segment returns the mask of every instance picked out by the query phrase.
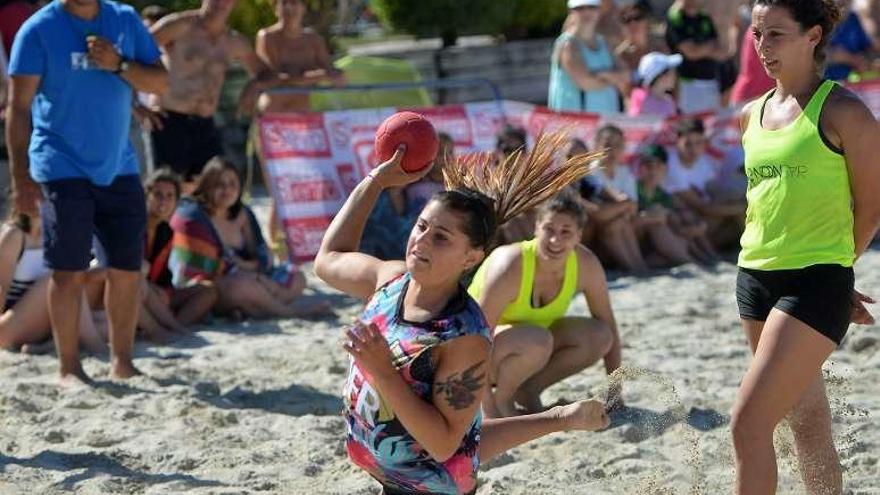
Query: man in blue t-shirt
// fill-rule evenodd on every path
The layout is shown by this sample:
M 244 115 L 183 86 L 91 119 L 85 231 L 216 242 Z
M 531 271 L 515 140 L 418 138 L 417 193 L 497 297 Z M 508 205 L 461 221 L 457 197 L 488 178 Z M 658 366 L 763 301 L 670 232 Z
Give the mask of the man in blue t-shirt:
M 136 161 L 128 135 L 133 90 L 160 94 L 167 88 L 167 73 L 161 64 L 159 50 L 133 8 L 108 0 L 54 0 L 31 17 L 21 28 L 14 41 L 9 68 L 11 79 L 6 128 L 12 179 L 13 210 L 35 216 L 39 207 L 42 222 L 45 261 L 53 271 L 49 286 L 50 317 L 60 362 L 62 382 L 90 381 L 81 368 L 78 349 L 78 319 L 83 284 L 95 238 L 98 251 L 103 253 L 108 267 L 106 305 L 110 325 L 111 375 L 124 379 L 139 373 L 131 361 L 139 299 L 138 295 L 145 223 L 145 203 Z

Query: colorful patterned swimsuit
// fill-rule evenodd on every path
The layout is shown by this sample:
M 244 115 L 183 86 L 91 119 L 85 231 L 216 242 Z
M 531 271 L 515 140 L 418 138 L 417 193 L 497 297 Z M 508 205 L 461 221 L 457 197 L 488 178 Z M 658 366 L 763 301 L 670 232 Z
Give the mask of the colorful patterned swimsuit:
M 379 396 L 357 365 L 352 361 L 344 392 L 344 413 L 348 426 L 347 450 L 352 461 L 375 478 L 387 489 L 408 492 L 459 495 L 475 492 L 476 474 L 479 464 L 478 453 L 482 416 L 478 409 L 472 422 L 455 454 L 442 464 L 433 459 L 396 418 L 394 412 Z M 410 281 L 410 273 L 405 273 L 389 282 L 375 293 L 361 316 L 362 322 L 375 324 L 385 337 L 392 351 L 394 365 L 415 393 L 424 400 L 432 402 L 434 375 L 431 350 L 442 343 L 468 335 L 480 335 L 491 341 L 490 330 L 479 306 L 462 288 L 439 317 L 423 323 L 408 322 L 403 317 L 403 299 Z

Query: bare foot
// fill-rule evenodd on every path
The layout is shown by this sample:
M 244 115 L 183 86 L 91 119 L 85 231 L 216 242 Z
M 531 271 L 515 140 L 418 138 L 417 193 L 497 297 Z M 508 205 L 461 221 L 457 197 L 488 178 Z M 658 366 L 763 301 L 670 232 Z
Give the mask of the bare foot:
M 59 382 L 62 387 L 67 388 L 89 387 L 89 386 L 93 385 L 93 381 L 89 376 L 85 374 L 84 370 L 80 367 L 80 368 L 71 372 L 61 372 Z
M 165 344 L 171 342 L 174 338 L 174 334 L 170 331 L 160 326 L 159 326 L 148 331 L 145 330 L 144 333 L 148 340 L 154 343 L 159 344 Z
M 543 411 L 545 408 L 542 403 L 540 397 L 540 393 L 536 394 L 522 388 L 520 388 L 514 395 L 513 399 L 515 403 L 519 405 L 526 414 L 531 414 Z
M 52 339 L 47 340 L 42 342 L 36 343 L 25 344 L 21 346 L 20 352 L 24 354 L 37 355 L 50 354 L 54 349 L 54 343 Z
M 495 397 L 495 404 L 497 411 L 499 415 L 496 417 L 512 417 L 521 415 L 521 411 L 516 408 L 515 403 L 513 399 L 507 400 L 499 400 L 496 394 Z
M 121 360 L 113 359 L 111 366 L 111 377 L 118 379 L 127 379 L 136 376 L 143 375 L 143 373 L 136 368 L 130 360 Z
M 290 306 L 292 311 L 291 316 L 296 317 L 302 317 L 306 318 L 313 317 L 321 317 L 334 315 L 333 309 L 329 302 L 325 300 L 311 301 L 306 301 L 300 300 L 295 302 Z
M 610 420 L 605 410 L 605 404 L 597 400 L 583 400 L 564 406 L 559 406 L 554 409 L 565 426 L 565 430 L 576 430 L 597 431 L 605 428 L 610 424 Z

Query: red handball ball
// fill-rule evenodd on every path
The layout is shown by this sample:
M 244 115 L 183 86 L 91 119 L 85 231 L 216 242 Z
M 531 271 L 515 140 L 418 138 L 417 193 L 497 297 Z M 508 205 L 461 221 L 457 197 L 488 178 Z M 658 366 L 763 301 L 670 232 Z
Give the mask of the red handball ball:
M 401 164 L 402 168 L 407 172 L 416 172 L 425 168 L 436 158 L 439 150 L 439 142 L 437 134 L 432 124 L 423 116 L 413 112 L 405 111 L 396 113 L 385 120 L 376 131 L 375 140 L 375 153 L 380 163 L 384 162 L 392 158 L 399 145 L 404 144 L 406 148 Z

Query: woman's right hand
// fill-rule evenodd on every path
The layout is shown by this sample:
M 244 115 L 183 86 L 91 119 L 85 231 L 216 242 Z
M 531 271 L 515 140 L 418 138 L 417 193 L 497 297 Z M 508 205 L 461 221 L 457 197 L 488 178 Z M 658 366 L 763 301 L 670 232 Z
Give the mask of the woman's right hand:
M 402 168 L 401 164 L 405 151 L 405 145 L 400 145 L 391 159 L 375 167 L 368 175 L 368 180 L 373 180 L 384 189 L 391 187 L 397 187 L 404 186 L 419 180 L 428 174 L 433 166 L 433 162 L 423 169 L 415 172 L 407 172 Z
M 566 430 L 575 430 L 598 431 L 608 427 L 610 423 L 605 404 L 597 400 L 582 400 L 577 402 L 563 406 L 557 406 L 561 408 L 560 416 L 566 425 Z

